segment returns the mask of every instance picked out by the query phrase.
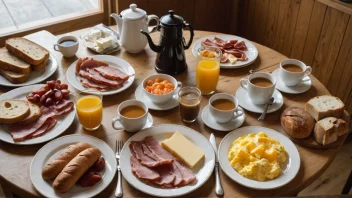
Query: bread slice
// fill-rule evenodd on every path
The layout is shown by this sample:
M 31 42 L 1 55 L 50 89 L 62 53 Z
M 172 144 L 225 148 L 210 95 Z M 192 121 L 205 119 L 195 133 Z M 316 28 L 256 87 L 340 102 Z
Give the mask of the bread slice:
M 30 108 L 28 102 L 23 100 L 3 100 L 1 101 L 0 102 L 0 123 L 8 124 L 20 122 L 30 114 Z
M 1 75 L 6 78 L 6 79 L 12 83 L 16 84 L 20 83 L 24 83 L 25 82 L 29 79 L 30 75 L 30 73 L 25 73 L 23 74 L 10 71 L 2 69 L 0 69 L 0 75 Z
M 24 38 L 18 37 L 13 37 L 15 38 L 10 38 L 6 40 L 6 44 L 5 45 L 7 50 L 9 51 L 26 62 L 32 65 L 38 65 L 43 62 L 47 59 L 49 58 L 49 54 L 48 50 L 37 44 Z
M 332 96 L 328 95 L 324 95 L 322 96 L 318 96 L 311 99 L 307 102 L 305 106 L 305 110 L 309 112 L 316 121 L 318 121 L 326 117 L 334 117 L 339 118 L 343 115 L 344 109 L 344 104 L 339 98 Z
M 344 134 L 347 128 L 346 123 L 344 120 L 333 117 L 327 117 L 317 122 L 314 131 L 314 135 L 317 142 L 324 145 L 329 144 L 336 141 L 338 137 L 340 134 Z
M 48 59 L 44 60 L 43 62 L 38 65 L 31 65 L 33 71 L 40 71 L 45 70 L 45 68 L 48 64 Z
M 23 74 L 29 74 L 31 70 L 30 64 L 26 63 L 26 62 L 10 53 L 6 48 L 0 48 L 0 68 L 6 70 L 15 72 Z
M 36 121 L 41 115 L 41 111 L 39 106 L 30 102 L 28 102 L 30 110 L 30 114 L 25 118 L 21 121 L 20 120 L 19 124 L 28 124 Z

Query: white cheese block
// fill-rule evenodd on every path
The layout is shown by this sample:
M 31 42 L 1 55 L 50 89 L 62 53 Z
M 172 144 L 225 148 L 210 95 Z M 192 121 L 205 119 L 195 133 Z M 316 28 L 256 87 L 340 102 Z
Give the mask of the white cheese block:
M 103 50 L 107 48 L 108 48 L 113 45 L 113 39 L 110 37 L 106 37 L 108 38 L 101 38 L 97 40 L 96 39 L 96 44 L 98 48 Z
M 90 42 L 94 42 L 102 37 L 103 35 L 101 30 L 94 29 L 92 30 L 91 30 L 87 36 L 87 40 Z

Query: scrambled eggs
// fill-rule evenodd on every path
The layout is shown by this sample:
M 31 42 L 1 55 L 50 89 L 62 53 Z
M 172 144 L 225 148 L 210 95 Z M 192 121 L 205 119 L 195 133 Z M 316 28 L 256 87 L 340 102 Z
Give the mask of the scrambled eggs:
M 286 151 L 284 147 L 274 138 L 268 137 L 264 132 L 260 132 L 257 134 L 251 133 L 247 135 L 240 137 L 233 142 L 230 149 L 229 148 L 228 158 L 232 167 L 241 175 L 250 179 L 261 181 L 270 180 L 275 178 L 279 176 L 281 172 L 280 164 L 285 163 L 286 161 Z

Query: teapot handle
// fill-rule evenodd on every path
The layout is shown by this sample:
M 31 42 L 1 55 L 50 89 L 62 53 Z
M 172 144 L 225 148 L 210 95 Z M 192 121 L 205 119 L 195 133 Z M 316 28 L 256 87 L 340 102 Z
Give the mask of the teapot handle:
M 188 29 L 190 32 L 190 39 L 186 45 L 186 43 L 184 37 L 183 40 L 183 45 L 185 49 L 187 49 L 191 46 L 193 39 L 194 35 L 194 31 L 192 26 L 190 24 L 186 23 L 184 23 L 184 29 Z
M 149 34 L 153 32 L 156 32 L 157 30 L 158 25 L 159 27 L 159 18 L 155 15 L 148 15 L 147 18 L 147 24 L 149 28 L 149 25 L 150 21 L 155 20 L 157 22 L 156 26 L 155 26 L 149 31 L 148 29 L 149 33 Z

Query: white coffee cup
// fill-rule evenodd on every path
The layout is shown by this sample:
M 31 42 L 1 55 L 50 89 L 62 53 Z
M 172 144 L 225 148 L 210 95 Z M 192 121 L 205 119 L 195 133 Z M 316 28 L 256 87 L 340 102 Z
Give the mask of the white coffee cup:
M 209 100 L 209 109 L 210 113 L 217 123 L 225 123 L 237 118 L 238 117 L 243 115 L 243 110 L 238 108 L 238 100 L 233 96 L 229 94 L 224 93 L 220 93 L 213 95 Z M 235 107 L 234 109 L 228 110 L 219 110 L 212 106 L 212 104 L 215 100 L 219 100 L 217 99 L 225 99 L 229 100 L 234 103 Z
M 288 59 L 283 61 L 280 64 L 279 75 L 282 82 L 287 86 L 294 86 L 298 85 L 302 81 L 304 77 L 309 75 L 312 71 L 312 67 L 308 66 L 301 61 L 293 59 Z M 286 64 L 293 64 L 298 66 L 301 67 L 303 71 L 301 72 L 291 72 L 283 68 L 284 65 L 288 65 Z
M 68 58 L 71 57 L 75 56 L 76 52 L 78 51 L 79 43 L 77 38 L 73 36 L 64 36 L 59 39 L 58 38 L 57 44 L 54 45 L 54 50 L 58 51 L 58 52 L 62 53 L 63 56 Z M 72 45 L 67 46 L 62 44 L 65 41 L 72 41 L 76 42 Z
M 129 100 L 122 102 L 118 107 L 117 111 L 118 113 L 117 117 L 113 118 L 112 123 L 112 127 L 117 130 L 121 130 L 123 129 L 128 132 L 136 132 L 141 130 L 146 125 L 148 114 L 148 108 L 143 102 L 136 100 Z M 136 118 L 129 118 L 124 116 L 120 113 L 122 109 L 128 106 L 133 106 L 138 106 L 144 109 L 145 113 L 145 114 L 140 117 Z M 123 126 L 121 127 L 116 127 L 114 123 L 118 122 Z
M 241 87 L 247 91 L 250 98 L 253 104 L 261 105 L 262 104 L 266 104 L 270 99 L 272 97 L 275 90 L 276 83 L 276 79 L 272 75 L 268 73 L 257 72 L 252 74 L 249 77 L 241 79 L 240 82 Z M 272 85 L 268 87 L 263 87 L 257 86 L 251 83 L 251 80 L 255 78 L 263 78 L 267 79 L 271 81 Z

